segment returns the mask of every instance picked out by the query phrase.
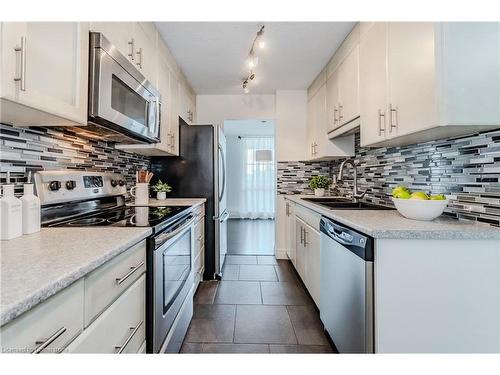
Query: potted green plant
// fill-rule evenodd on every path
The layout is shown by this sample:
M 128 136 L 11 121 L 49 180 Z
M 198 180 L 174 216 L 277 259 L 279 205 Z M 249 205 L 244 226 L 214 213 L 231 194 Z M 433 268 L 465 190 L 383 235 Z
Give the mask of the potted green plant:
M 160 180 L 153 186 L 153 190 L 157 193 L 157 199 L 160 200 L 165 200 L 166 198 L 166 193 L 170 192 L 172 191 L 172 187 L 166 183 L 164 183 Z
M 309 183 L 310 189 L 314 190 L 315 196 L 321 197 L 325 195 L 325 189 L 326 189 L 331 185 L 331 181 L 328 177 L 320 175 L 317 175 L 312 177 Z

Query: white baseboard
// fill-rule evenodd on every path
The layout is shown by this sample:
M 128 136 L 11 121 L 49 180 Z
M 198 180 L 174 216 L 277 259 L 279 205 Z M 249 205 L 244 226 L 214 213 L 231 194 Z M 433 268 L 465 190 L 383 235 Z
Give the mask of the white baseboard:
M 286 249 L 276 249 L 275 251 L 275 255 L 276 259 L 281 259 L 288 260 L 288 255 L 287 257 Z

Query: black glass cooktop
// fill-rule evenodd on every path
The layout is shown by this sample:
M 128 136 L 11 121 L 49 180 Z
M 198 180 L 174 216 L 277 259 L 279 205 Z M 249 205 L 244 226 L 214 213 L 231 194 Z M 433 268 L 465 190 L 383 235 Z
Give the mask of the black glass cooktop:
M 127 206 L 90 214 L 71 219 L 51 223 L 46 226 L 53 227 L 97 227 L 102 226 L 125 227 L 155 227 L 167 225 L 178 218 L 183 216 L 184 212 L 188 211 L 189 207 L 183 206 L 145 207 L 143 206 Z

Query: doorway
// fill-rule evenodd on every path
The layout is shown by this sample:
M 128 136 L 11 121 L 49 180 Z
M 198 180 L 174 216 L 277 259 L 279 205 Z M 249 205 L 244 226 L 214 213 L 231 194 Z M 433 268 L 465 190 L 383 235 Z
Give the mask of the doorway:
M 228 255 L 275 255 L 275 216 L 276 182 L 275 131 L 274 120 L 225 120 L 224 125 L 224 131 L 227 142 L 227 206 L 229 214 L 227 240 L 228 238 Z

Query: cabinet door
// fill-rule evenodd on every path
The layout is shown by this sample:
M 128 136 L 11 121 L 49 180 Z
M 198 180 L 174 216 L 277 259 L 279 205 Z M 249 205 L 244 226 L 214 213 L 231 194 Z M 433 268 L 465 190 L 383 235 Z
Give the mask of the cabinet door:
M 146 79 L 154 84 L 157 72 L 157 51 L 156 44 L 157 46 L 156 33 L 150 30 L 150 23 L 135 22 L 134 25 L 135 52 L 135 66 L 139 69 Z
M 387 116 L 386 112 L 388 83 L 387 82 L 387 23 L 374 22 L 369 30 L 368 29 L 360 40 L 359 51 L 360 102 L 360 115 L 361 145 L 366 146 L 384 140 Z
M 332 131 L 340 126 L 338 121 L 339 117 L 338 111 L 339 99 L 339 88 L 338 69 L 328 78 L 326 85 L 326 93 L 327 97 L 326 101 L 327 115 L 327 130 L 328 132 Z
M 436 125 L 438 121 L 436 90 L 436 65 L 434 24 L 430 22 L 390 22 L 388 33 L 389 38 L 388 47 L 389 97 L 389 105 L 387 115 L 387 126 L 386 137 L 391 138 L 415 132 Z
M 88 39 L 88 23 L 68 22 L 29 22 L 25 23 L 2 23 L 2 96 L 14 102 L 81 124 L 87 124 Z M 30 123 L 31 120 L 24 121 L 20 114 L 19 125 L 40 125 L 35 123 Z
M 287 209 L 286 212 L 285 237 L 286 235 L 286 249 L 288 257 L 294 266 L 296 265 L 296 245 L 295 222 L 295 209 L 294 204 L 290 201 L 286 200 Z
M 306 257 L 307 255 L 306 266 L 306 277 L 305 282 L 307 289 L 312 297 L 317 306 L 320 306 L 320 269 L 321 263 L 320 256 L 320 233 L 306 224 L 305 229 Z
M 358 117 L 359 117 L 359 47 L 355 46 L 340 65 L 338 73 L 339 99 L 339 117 L 338 126 L 348 123 Z
M 190 101 L 189 94 L 187 91 L 187 89 L 182 82 L 179 82 L 179 116 L 187 123 L 192 125 L 191 106 Z
M 326 98 L 326 83 L 320 87 L 314 98 L 315 100 L 315 130 L 314 145 L 315 143 L 314 152 L 314 157 L 317 158 L 330 155 L 330 149 L 329 147 L 331 143 L 328 139 L 327 132 L 327 121 Z
M 172 117 L 170 116 L 171 106 L 170 83 L 170 72 L 167 65 L 163 62 L 159 60 L 158 69 L 158 78 L 157 82 L 159 91 L 161 95 L 162 104 L 161 109 L 160 136 L 161 142 L 155 146 L 162 150 L 171 153 L 173 148 L 172 141 L 171 131 Z
M 101 32 L 119 51 L 131 61 L 135 63 L 136 53 L 136 48 L 137 44 L 134 38 L 134 22 L 92 22 L 90 26 L 90 30 L 96 32 Z
M 307 143 L 306 148 L 307 146 L 306 154 L 308 159 L 314 159 L 314 145 L 316 129 L 316 120 L 317 114 L 316 95 L 309 99 L 307 106 Z
M 179 85 L 178 80 L 174 73 L 170 71 L 170 127 L 170 131 L 172 136 L 171 149 L 171 155 L 179 155 L 179 98 Z
M 295 267 L 301 279 L 305 282 L 306 278 L 306 266 L 307 258 L 306 253 L 307 249 L 304 245 L 303 238 L 305 224 L 300 218 L 296 218 L 295 222 L 296 244 L 296 262 Z

